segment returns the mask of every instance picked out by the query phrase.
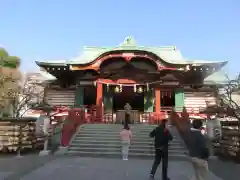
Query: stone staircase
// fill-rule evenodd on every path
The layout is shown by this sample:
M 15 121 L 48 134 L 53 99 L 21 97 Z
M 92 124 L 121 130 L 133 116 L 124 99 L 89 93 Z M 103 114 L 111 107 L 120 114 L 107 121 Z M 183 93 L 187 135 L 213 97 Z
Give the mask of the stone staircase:
M 75 155 L 95 157 L 100 157 L 104 156 L 111 157 L 121 157 L 121 142 L 119 138 L 119 134 L 122 128 L 122 125 L 116 124 L 85 124 L 80 127 L 69 148 L 68 147 L 67 155 Z M 133 137 L 129 153 L 129 158 L 153 158 L 154 154 L 153 139 L 149 138 L 149 132 L 156 126 L 150 125 L 136 124 L 138 125 L 131 125 L 131 129 L 133 134 Z M 176 131 L 175 128 L 169 128 L 174 137 L 174 139 L 170 146 L 169 151 L 169 158 L 173 158 L 178 159 L 186 158 L 185 153 L 186 152 L 185 148 L 182 144 Z

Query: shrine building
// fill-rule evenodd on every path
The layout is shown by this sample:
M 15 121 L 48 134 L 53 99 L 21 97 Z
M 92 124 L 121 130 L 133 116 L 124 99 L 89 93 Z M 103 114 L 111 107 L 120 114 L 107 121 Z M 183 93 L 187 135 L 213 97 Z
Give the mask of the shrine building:
M 198 60 L 186 60 L 175 46 L 153 47 L 139 46 L 132 37 L 127 37 L 121 45 L 114 47 L 84 47 L 82 55 L 74 59 L 61 61 L 39 61 L 35 63 L 40 67 L 47 78 L 43 83 L 45 90 L 45 99 L 48 104 L 53 105 L 60 105 L 74 107 L 84 107 L 88 108 L 93 107 L 99 108 L 98 116 L 105 117 L 106 115 L 115 117 L 118 112 L 123 111 L 125 103 L 129 103 L 134 111 L 138 113 L 139 122 L 143 118 L 144 114 L 171 110 L 173 107 L 176 111 L 180 111 L 185 107 L 189 113 L 198 113 L 200 108 L 204 108 L 208 103 L 215 104 L 217 100 L 216 98 L 215 89 L 227 82 L 225 77 L 221 70 L 227 63 L 227 61 L 221 61 L 217 62 Z

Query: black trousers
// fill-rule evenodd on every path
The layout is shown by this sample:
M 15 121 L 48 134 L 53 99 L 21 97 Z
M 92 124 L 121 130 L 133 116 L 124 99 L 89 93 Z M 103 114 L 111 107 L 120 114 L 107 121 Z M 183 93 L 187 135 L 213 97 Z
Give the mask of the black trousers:
M 168 148 L 163 148 L 165 149 L 156 149 L 155 152 L 155 157 L 152 167 L 151 171 L 151 175 L 153 175 L 154 176 L 157 170 L 157 169 L 161 162 L 162 160 L 162 180 L 167 180 L 168 178 L 167 174 L 168 164 Z
M 125 122 L 127 125 L 131 123 L 130 120 L 130 115 L 126 113 L 125 114 Z

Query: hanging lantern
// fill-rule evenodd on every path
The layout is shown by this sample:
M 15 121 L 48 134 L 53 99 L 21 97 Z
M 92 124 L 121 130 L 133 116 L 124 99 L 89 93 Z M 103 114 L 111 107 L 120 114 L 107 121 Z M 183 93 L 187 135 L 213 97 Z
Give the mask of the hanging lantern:
M 139 86 L 138 91 L 138 93 L 142 93 L 143 91 L 143 90 L 142 86 Z
M 119 86 L 115 86 L 114 92 L 115 91 L 117 93 L 121 92 L 120 91 L 120 90 Z
M 185 70 L 186 71 L 190 71 L 191 67 L 190 69 L 190 65 L 186 65 Z
M 97 82 L 95 80 L 93 83 L 95 87 L 97 83 Z
M 109 90 L 109 84 L 106 85 L 107 89 L 107 93 Z

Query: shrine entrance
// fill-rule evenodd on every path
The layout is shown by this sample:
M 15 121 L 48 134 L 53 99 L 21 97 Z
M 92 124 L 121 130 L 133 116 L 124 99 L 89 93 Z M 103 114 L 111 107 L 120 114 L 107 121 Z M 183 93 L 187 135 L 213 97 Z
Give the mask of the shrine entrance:
M 161 107 L 170 107 L 170 108 L 175 106 L 175 92 L 171 90 L 167 91 L 161 91 L 161 102 L 160 100 L 161 104 Z
M 114 93 L 113 94 L 113 111 L 115 112 L 119 110 L 124 110 L 124 107 L 126 103 L 129 103 L 131 105 L 132 109 L 132 110 L 136 110 L 140 112 L 143 112 L 144 110 L 144 93 L 140 93 L 134 92 L 134 90 L 133 86 L 125 86 L 122 88 L 122 92 Z

